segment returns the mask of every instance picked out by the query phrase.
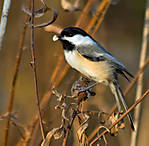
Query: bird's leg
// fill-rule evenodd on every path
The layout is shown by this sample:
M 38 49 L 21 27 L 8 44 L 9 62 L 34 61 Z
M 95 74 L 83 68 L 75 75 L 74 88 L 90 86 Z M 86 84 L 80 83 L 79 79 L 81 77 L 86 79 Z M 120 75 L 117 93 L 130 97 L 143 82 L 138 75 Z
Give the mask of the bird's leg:
M 98 84 L 100 83 L 98 82 L 95 83 L 89 86 L 79 90 L 78 94 L 82 92 L 88 91 L 88 90 L 92 88 Z
M 121 107 L 120 102 L 117 91 L 115 85 L 111 82 L 109 85 L 112 92 L 115 98 L 118 108 L 118 112 L 120 113 L 121 111 Z

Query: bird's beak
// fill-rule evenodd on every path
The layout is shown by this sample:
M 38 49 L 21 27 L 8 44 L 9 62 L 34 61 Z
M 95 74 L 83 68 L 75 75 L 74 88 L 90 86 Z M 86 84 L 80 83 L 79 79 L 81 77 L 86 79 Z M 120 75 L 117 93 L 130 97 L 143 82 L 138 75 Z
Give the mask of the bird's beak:
M 54 35 L 53 37 L 53 41 L 61 40 L 62 36 L 61 38 L 61 35 L 56 36 L 58 35 Z

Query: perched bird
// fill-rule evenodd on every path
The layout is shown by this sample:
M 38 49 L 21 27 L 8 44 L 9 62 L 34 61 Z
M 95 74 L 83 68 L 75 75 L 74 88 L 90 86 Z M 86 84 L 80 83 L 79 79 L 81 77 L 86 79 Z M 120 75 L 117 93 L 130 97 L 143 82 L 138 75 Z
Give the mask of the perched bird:
M 65 58 L 70 66 L 75 69 L 77 70 L 89 78 L 95 81 L 96 83 L 86 88 L 88 89 L 94 86 L 99 83 L 105 84 L 105 85 L 110 87 L 111 90 L 115 97 L 119 113 L 121 110 L 121 106 L 119 98 L 120 98 L 125 110 L 128 110 L 122 91 L 119 86 L 118 81 L 118 74 L 122 75 L 124 77 L 128 80 L 129 80 L 126 75 L 126 74 L 130 76 L 130 77 L 134 77 L 128 71 L 125 66 L 121 63 L 107 51 L 96 41 L 87 33 L 83 30 L 77 27 L 68 27 L 64 29 L 63 29 L 60 35 L 56 36 L 56 34 L 53 38 L 54 41 L 59 40 L 61 41 L 62 45 L 63 45 Z M 135 130 L 134 125 L 132 119 L 132 118 L 129 113 L 128 115 L 128 119 L 129 119 L 132 130 Z

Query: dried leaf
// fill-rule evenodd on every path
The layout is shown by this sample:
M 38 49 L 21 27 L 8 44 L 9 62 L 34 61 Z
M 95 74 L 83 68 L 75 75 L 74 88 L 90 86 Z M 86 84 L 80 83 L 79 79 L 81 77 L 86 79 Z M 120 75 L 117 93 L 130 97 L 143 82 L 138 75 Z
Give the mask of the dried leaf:
M 62 116 L 65 120 L 69 121 L 69 119 L 67 117 L 68 111 L 70 107 L 70 104 L 63 103 L 62 107 L 63 105 Z
M 84 114 L 85 121 L 83 122 L 77 131 L 78 138 L 80 142 L 82 142 L 82 138 L 83 134 L 88 127 L 89 118 L 91 118 L 86 114 Z
M 58 128 L 55 128 L 53 129 L 49 132 L 48 133 L 46 136 L 45 140 L 42 142 L 41 146 L 49 146 L 51 138 L 52 138 L 52 136 L 56 139 L 57 139 L 61 138 L 64 132 L 63 133 L 64 129 L 62 125 Z
M 125 128 L 124 120 L 121 120 L 120 123 L 116 124 L 110 131 L 111 135 L 115 136 L 119 135 L 118 134 L 119 127 L 121 129 Z M 108 125 L 112 125 L 112 124 L 116 122 L 114 121 L 117 121 L 119 117 L 119 113 L 113 113 L 108 120 Z
M 55 132 L 54 137 L 56 139 L 58 139 L 62 137 L 64 133 L 64 128 L 62 126 Z
M 100 135 L 99 131 L 102 129 L 106 129 L 108 133 L 109 132 L 110 134 L 110 130 L 106 127 L 104 126 L 100 126 L 98 131 L 97 135 Z M 105 135 L 103 135 L 103 139 L 106 146 L 107 145 L 107 141 Z
M 118 118 L 118 114 L 112 114 L 109 119 L 108 122 L 111 126 Z M 116 136 L 118 135 L 118 124 L 116 124 L 113 128 L 112 127 L 110 131 L 111 135 Z
M 59 98 L 56 100 L 60 102 L 63 101 L 64 95 L 60 93 L 55 89 L 52 89 L 52 93 Z

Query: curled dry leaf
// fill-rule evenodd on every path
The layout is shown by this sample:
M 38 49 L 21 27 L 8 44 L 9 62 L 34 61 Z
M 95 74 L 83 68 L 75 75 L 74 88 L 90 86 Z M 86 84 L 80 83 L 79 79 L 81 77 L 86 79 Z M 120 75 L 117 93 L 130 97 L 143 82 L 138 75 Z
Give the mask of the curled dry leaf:
M 34 17 L 37 18 L 38 18 L 44 15 L 45 12 L 49 10 L 47 9 L 49 9 L 44 1 L 45 0 L 41 0 L 42 4 L 42 8 L 35 10 L 34 11 Z M 23 5 L 22 8 L 22 10 L 30 16 L 32 16 L 32 11 L 27 8 Z
M 99 131 L 102 129 L 106 129 L 110 134 L 110 130 L 106 127 L 104 126 L 100 126 L 99 129 L 98 133 L 99 135 Z M 106 146 L 108 144 L 106 139 L 105 135 L 103 135 L 103 139 Z
M 110 134 L 113 136 L 117 136 L 118 134 L 119 127 L 121 129 L 125 128 L 124 120 L 121 120 L 120 123 L 116 124 L 112 129 L 111 127 Z M 114 113 L 109 117 L 108 121 L 108 125 L 111 125 L 117 121 L 119 117 L 119 113 Z
M 55 22 L 58 16 L 58 14 L 57 10 L 56 10 L 53 8 L 49 8 L 47 9 L 53 12 L 53 14 L 52 19 L 50 21 L 40 24 L 34 25 L 35 28 L 39 27 L 39 28 L 47 26 Z
M 51 138 L 52 138 L 52 136 L 56 139 L 57 139 L 61 138 L 64 132 L 64 129 L 62 125 L 58 128 L 55 128 L 53 129 L 49 132 L 48 133 L 46 136 L 46 137 L 43 141 L 41 145 L 42 146 L 49 146 Z
M 82 142 L 82 138 L 83 134 L 88 127 L 89 118 L 91 118 L 86 114 L 84 114 L 85 121 L 83 122 L 77 131 L 78 138 L 80 142 Z
M 52 89 L 52 92 L 57 98 L 58 96 L 57 101 L 62 102 L 64 99 L 64 95 L 59 92 L 55 89 Z
M 64 133 L 64 129 L 62 125 L 58 130 L 57 128 L 57 130 L 54 135 L 53 135 L 55 139 L 58 139 L 62 137 Z
M 78 11 L 79 9 L 79 1 L 81 0 L 76 0 L 74 4 L 72 4 L 66 0 L 61 0 L 61 5 L 64 10 L 70 12 L 74 11 Z
M 47 10 L 48 10 L 48 7 L 44 6 L 43 7 L 34 11 L 34 17 L 37 18 L 42 17 Z M 31 9 L 30 11 L 28 8 L 23 5 L 22 8 L 22 10 L 30 16 L 32 15 Z
M 43 0 L 41 0 L 41 1 L 43 5 L 44 6 L 40 9 L 34 10 L 34 16 L 35 18 L 39 18 L 43 16 L 44 16 L 44 14 L 48 11 L 52 11 L 53 13 L 52 19 L 50 21 L 40 24 L 34 25 L 34 28 L 40 27 L 39 28 L 47 26 L 55 22 L 56 18 L 57 20 L 58 12 L 53 8 L 48 8 L 46 4 L 45 4 Z M 32 16 L 32 14 L 31 10 L 30 10 L 23 5 L 23 6 L 22 10 L 30 16 L 31 16 Z M 31 21 L 31 17 L 30 17 L 29 22 L 29 26 L 31 27 L 32 26 Z
M 63 107 L 62 113 L 62 117 L 66 120 L 69 121 L 69 119 L 67 117 L 68 111 L 70 107 L 70 104 L 63 103 L 62 105 Z

